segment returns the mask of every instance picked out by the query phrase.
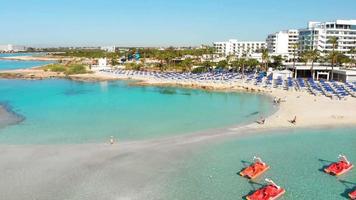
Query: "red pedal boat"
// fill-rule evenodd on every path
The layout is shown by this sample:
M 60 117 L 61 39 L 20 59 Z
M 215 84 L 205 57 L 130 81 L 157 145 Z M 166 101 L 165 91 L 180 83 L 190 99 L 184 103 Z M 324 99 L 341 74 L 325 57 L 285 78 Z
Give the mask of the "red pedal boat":
M 353 191 L 348 194 L 350 198 L 350 199 L 355 200 L 356 200 L 356 190 Z
M 275 184 L 272 180 L 266 179 L 267 182 L 269 182 L 269 184 L 257 190 L 253 193 L 252 194 L 247 196 L 246 199 L 249 200 L 275 200 L 279 198 L 285 193 L 285 189 L 282 188 Z
M 323 170 L 327 173 L 331 175 L 338 176 L 343 174 L 349 171 L 353 168 L 353 165 L 347 160 L 346 156 L 342 155 L 339 155 L 339 161 L 331 164 Z
M 253 179 L 259 176 L 268 170 L 270 167 L 266 164 L 259 158 L 258 157 L 254 157 L 254 163 L 244 169 L 240 172 L 240 175 L 246 177 L 250 179 Z

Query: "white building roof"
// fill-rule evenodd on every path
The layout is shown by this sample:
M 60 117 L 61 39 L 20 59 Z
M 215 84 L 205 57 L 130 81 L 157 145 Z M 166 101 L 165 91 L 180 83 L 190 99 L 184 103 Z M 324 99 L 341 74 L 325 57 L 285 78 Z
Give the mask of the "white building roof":
M 356 20 L 336 20 L 336 23 L 339 24 L 356 25 Z

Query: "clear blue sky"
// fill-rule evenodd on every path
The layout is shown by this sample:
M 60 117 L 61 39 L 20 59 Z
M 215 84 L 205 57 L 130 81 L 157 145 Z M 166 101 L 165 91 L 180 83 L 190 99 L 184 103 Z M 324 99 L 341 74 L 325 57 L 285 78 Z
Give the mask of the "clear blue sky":
M 264 40 L 267 34 L 284 29 L 305 27 L 309 20 L 316 20 L 325 21 L 337 19 L 356 19 L 356 0 L 135 0 L 131 1 L 113 0 L 0 0 L 0 44 L 9 43 L 29 45 L 76 46 L 108 45 L 113 44 L 129 46 L 189 45 L 210 44 L 214 41 L 219 41 L 234 38 L 241 40 Z

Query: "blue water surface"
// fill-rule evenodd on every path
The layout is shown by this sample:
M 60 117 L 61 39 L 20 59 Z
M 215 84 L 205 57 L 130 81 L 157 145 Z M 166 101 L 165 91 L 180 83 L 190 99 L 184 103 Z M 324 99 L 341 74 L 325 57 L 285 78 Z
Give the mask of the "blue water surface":
M 49 64 L 54 62 L 52 61 L 28 61 L 10 60 L 2 60 L 0 59 L 0 70 L 6 70 L 19 69 L 23 69 L 35 67 L 44 65 Z M 0 58 L 2 57 L 24 56 L 40 56 L 46 54 L 44 53 L 13 53 L 9 54 L 0 54 Z
M 354 128 L 312 129 L 288 130 L 258 133 L 227 141 L 223 143 L 215 145 L 211 145 L 207 147 L 186 162 L 185 167 L 172 177 L 169 178 L 166 190 L 166 199 L 179 200 L 188 199 L 203 200 L 224 199 L 228 200 L 237 199 L 243 199 L 244 196 L 261 187 L 265 183 L 263 178 L 271 178 L 278 184 L 286 189 L 286 193 L 282 199 L 302 199 L 327 200 L 348 199 L 347 195 L 351 190 L 356 189 L 356 170 L 353 170 L 346 174 L 339 177 L 335 177 L 324 173 L 322 169 L 331 163 L 338 160 L 338 155 L 343 154 L 347 155 L 350 161 L 356 164 L 356 127 Z M 238 175 L 239 171 L 251 163 L 252 159 L 256 154 L 272 167 L 263 175 L 254 181 L 250 181 Z
M 227 126 L 257 119 L 261 115 L 266 115 L 273 111 L 270 98 L 262 95 L 247 93 L 237 93 L 211 92 L 199 90 L 159 87 L 140 87 L 130 86 L 129 82 L 120 81 L 87 83 L 67 80 L 38 80 L 34 81 L 24 80 L 0 80 L 0 102 L 11 106 L 14 112 L 25 118 L 20 124 L 0 129 L 0 143 L 68 143 L 103 142 L 112 135 L 123 140 L 141 139 L 172 136 L 179 134 L 185 134 L 197 131 Z

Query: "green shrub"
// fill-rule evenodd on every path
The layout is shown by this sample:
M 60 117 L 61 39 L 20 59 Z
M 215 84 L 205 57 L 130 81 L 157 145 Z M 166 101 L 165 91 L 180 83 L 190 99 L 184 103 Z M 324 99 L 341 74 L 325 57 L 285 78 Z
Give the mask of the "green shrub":
M 66 68 L 62 65 L 56 64 L 53 64 L 46 66 L 44 70 L 48 70 L 54 72 L 65 72 L 66 70 Z
M 65 73 L 67 75 L 78 74 L 82 74 L 87 73 L 87 71 L 85 65 L 79 64 L 72 64 L 68 65 L 58 64 L 50 64 L 52 65 L 48 65 L 43 68 L 44 71 L 61 72 Z
M 86 69 L 84 65 L 76 64 L 72 64 L 74 65 L 69 65 L 65 73 L 67 75 L 78 74 L 82 74 L 87 73 Z

